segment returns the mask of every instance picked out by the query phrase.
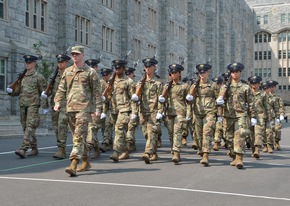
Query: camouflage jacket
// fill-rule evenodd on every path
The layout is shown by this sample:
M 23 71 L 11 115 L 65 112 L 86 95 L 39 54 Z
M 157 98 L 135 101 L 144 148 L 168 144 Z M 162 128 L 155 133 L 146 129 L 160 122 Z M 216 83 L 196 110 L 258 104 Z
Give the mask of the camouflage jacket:
M 55 79 L 55 81 L 52 88 L 51 93 L 50 106 L 53 108 L 55 106 L 54 99 L 56 93 L 58 89 L 59 84 L 61 79 L 62 73 L 59 71 L 61 70 L 59 70 L 57 75 Z M 62 102 L 61 101 L 60 105 L 62 109 L 65 109 L 66 105 L 66 101 Z
M 275 112 L 277 118 L 279 118 L 280 115 L 283 115 L 284 117 L 285 113 L 284 104 L 282 98 L 276 94 L 271 94 L 274 102 L 275 104 L 276 109 Z
M 250 117 L 256 117 L 256 114 L 253 105 L 253 94 L 249 85 L 245 84 L 240 81 L 235 85 L 231 84 L 227 94 L 226 95 L 227 98 L 225 100 L 225 106 L 223 110 L 223 115 L 227 118 L 236 118 L 244 116 L 245 118 L 249 113 Z M 220 96 L 224 93 L 226 89 L 226 85 L 223 85 L 220 90 L 219 96 Z
M 37 71 L 33 70 L 32 72 L 28 73 L 27 72 L 21 82 L 11 94 L 11 96 L 19 96 L 19 105 L 22 106 L 40 106 L 40 104 L 42 108 L 48 108 L 48 101 L 49 100 L 40 98 L 41 93 L 46 89 L 46 81 L 42 74 L 38 73 Z
M 254 92 L 253 90 L 253 99 L 254 105 L 253 103 L 257 116 L 258 119 L 264 119 L 270 121 L 273 119 L 271 114 L 271 108 L 269 100 L 266 94 L 261 91 Z
M 163 109 L 163 105 L 158 101 L 159 95 L 163 94 L 162 93 L 163 87 L 161 82 L 156 79 L 158 78 L 154 77 L 148 80 L 147 78 L 146 80 L 143 87 L 140 99 L 140 103 L 139 108 L 140 113 L 151 113 L 155 112 L 162 113 Z M 141 80 L 136 84 L 141 84 L 142 80 Z
M 60 83 L 58 89 L 54 98 L 55 105 L 59 105 L 60 106 L 62 102 L 67 101 L 66 108 L 67 112 L 77 112 L 81 111 L 86 112 L 102 112 L 102 106 L 100 92 L 100 84 L 98 76 L 96 71 L 92 68 L 86 65 L 80 68 L 78 68 L 73 65 L 67 68 L 62 75 Z

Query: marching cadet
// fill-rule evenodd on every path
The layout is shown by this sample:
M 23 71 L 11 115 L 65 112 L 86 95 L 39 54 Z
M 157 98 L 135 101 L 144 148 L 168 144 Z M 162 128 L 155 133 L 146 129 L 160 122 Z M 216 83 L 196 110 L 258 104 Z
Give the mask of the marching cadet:
M 218 93 L 217 84 L 212 84 L 208 78 L 209 76 L 209 70 L 211 70 L 212 66 L 208 64 L 198 64 L 196 67 L 199 78 L 196 84 L 191 85 L 190 91 L 186 98 L 188 101 L 192 101 L 194 98 L 193 105 L 193 112 L 195 116 L 195 132 L 197 136 L 197 143 L 200 150 L 200 154 L 202 157 L 200 163 L 205 166 L 209 166 L 209 155 L 211 148 L 211 143 L 215 128 L 217 113 L 215 101 L 217 97 Z
M 84 59 L 84 47 L 80 46 L 76 46 L 72 48 L 71 54 L 74 64 L 66 69 L 63 74 L 56 94 L 54 99 L 55 105 L 54 110 L 58 112 L 61 108 L 61 103 L 65 101 L 67 102 L 66 106 L 66 110 L 68 114 L 69 124 L 73 138 L 73 147 L 70 156 L 71 164 L 64 171 L 72 176 L 76 176 L 76 169 L 80 159 L 82 159 L 82 163 L 78 171 L 85 171 L 90 169 L 91 165 L 88 160 L 88 149 L 85 142 L 88 132 L 88 125 L 92 120 L 92 115 L 94 115 L 98 118 L 101 114 L 101 110 L 102 102 L 101 104 L 100 85 L 97 73 L 94 69 L 85 64 Z
M 94 155 L 91 157 L 96 159 L 98 158 L 100 154 L 99 149 L 99 141 L 97 136 L 99 128 L 100 129 L 101 129 L 103 134 L 104 129 L 103 131 L 105 120 L 105 115 L 106 114 L 102 113 L 100 118 L 94 117 L 93 115 L 92 120 L 92 122 L 89 122 L 88 127 L 88 135 L 86 139 L 86 143 L 89 151 L 93 150 L 94 151 Z M 100 60 L 98 59 L 89 59 L 85 61 L 86 64 L 92 68 L 97 72 L 98 72 L 98 65 L 100 62 Z M 105 88 L 105 85 L 101 83 L 101 81 L 98 75 L 98 81 L 100 81 L 100 89 L 101 93 Z
M 276 118 L 274 130 L 274 148 L 278 149 L 276 150 L 281 150 L 281 146 L 280 146 L 279 142 L 281 139 L 281 133 L 282 125 L 281 121 L 285 120 L 284 119 L 285 113 L 284 104 L 282 98 L 276 94 L 276 87 L 278 84 L 278 82 L 274 81 L 269 81 L 270 85 L 271 83 L 270 92 L 273 97 L 274 101 L 278 106 L 278 109 L 276 115 L 277 115 Z
M 259 76 L 254 75 L 248 78 L 249 83 L 253 93 L 253 103 L 257 116 L 257 123 L 256 125 L 251 127 L 252 132 L 251 136 L 252 136 L 251 140 L 252 150 L 252 156 L 258 159 L 260 155 L 259 151 L 263 143 L 264 137 L 265 137 L 266 123 L 272 121 L 272 120 L 269 114 L 267 113 L 271 111 L 271 110 L 268 97 L 267 97 L 265 93 L 261 92 L 259 89 L 262 78 Z
M 225 104 L 223 111 L 223 115 L 224 119 L 223 124 L 225 130 L 227 145 L 230 151 L 229 155 L 234 159 L 230 164 L 231 166 L 235 166 L 239 169 L 242 169 L 244 165 L 243 162 L 243 156 L 245 152 L 245 141 L 250 132 L 247 126 L 247 117 L 249 113 L 251 119 L 251 123 L 253 127 L 257 122 L 256 116 L 255 112 L 253 108 L 253 95 L 249 85 L 245 84 L 241 82 L 241 73 L 244 68 L 244 65 L 240 63 L 234 63 L 227 66 L 231 73 L 230 80 L 230 84 L 223 85 L 220 91 L 219 96 L 216 101 L 217 105 L 221 105 Z
M 115 135 L 113 147 L 114 152 L 110 157 L 114 162 L 118 162 L 119 160 L 128 159 L 129 157 L 129 148 L 132 146 L 133 142 L 126 142 L 126 134 L 128 127 L 129 119 L 133 120 L 137 118 L 137 114 L 133 107 L 136 105 L 131 103 L 131 97 L 135 92 L 135 85 L 132 79 L 128 78 L 125 74 L 126 67 L 127 61 L 121 60 L 115 60 L 112 62 L 115 68 L 115 78 L 113 83 L 112 94 L 112 98 L 111 100 L 112 104 L 112 108 L 111 112 L 113 121 L 115 125 Z M 122 154 L 119 156 L 120 152 Z
M 112 104 L 109 97 L 108 99 L 103 102 L 103 112 L 105 115 L 105 123 L 104 130 L 103 134 L 102 145 L 99 149 L 103 152 L 105 152 L 113 148 L 113 137 L 112 139 L 113 134 L 114 124 L 112 118 L 111 112 Z M 108 86 L 108 82 L 112 76 L 113 72 L 113 69 L 108 67 L 104 67 L 101 71 L 101 75 L 103 76 L 103 79 L 100 81 L 103 86 L 101 86 L 105 88 Z
M 223 131 L 222 120 L 222 116 L 218 116 L 220 115 L 218 114 L 216 123 L 215 127 L 214 136 L 214 144 L 213 149 L 214 151 L 218 151 L 221 144 L 221 140 L 223 139 Z M 223 79 L 220 77 L 217 77 L 212 79 L 212 81 L 215 83 L 212 83 L 216 85 L 213 87 L 217 89 L 216 90 L 215 93 L 218 94 L 221 86 L 223 83 Z M 222 113 L 222 108 L 223 107 L 219 106 L 217 108 L 218 112 L 220 110 Z
M 139 124 L 139 117 L 138 117 L 133 120 L 131 119 L 128 125 L 128 130 L 126 136 L 126 141 L 128 142 L 132 142 L 129 149 L 130 152 L 136 151 L 136 148 L 135 131 Z M 126 75 L 134 81 L 135 76 L 134 71 L 135 73 L 136 69 L 132 67 L 127 67 L 125 73 Z
M 186 96 L 189 90 L 189 85 L 181 81 L 181 73 L 184 69 L 182 65 L 178 64 L 171 64 L 168 69 L 169 75 L 171 80 L 165 85 L 161 96 L 159 96 L 159 102 L 164 103 L 165 125 L 168 130 L 169 138 L 171 146 L 171 151 L 173 155 L 172 160 L 175 164 L 178 164 L 180 160 L 181 145 L 182 137 L 182 133 L 187 125 L 187 121 L 190 121 L 190 117 L 191 113 L 190 108 L 190 104 L 188 104 L 186 100 Z
M 72 58 L 64 54 L 58 54 L 60 55 L 56 55 L 57 60 L 58 72 L 56 78 L 55 78 L 53 86 L 50 93 L 47 94 L 44 90 L 41 95 L 42 98 L 47 98 L 51 95 L 50 105 L 52 109 L 51 119 L 52 117 L 52 123 L 56 136 L 58 150 L 53 156 L 53 158 L 60 159 L 65 159 L 66 157 L 66 150 L 65 152 L 67 138 L 68 128 L 68 116 L 66 112 L 66 101 L 60 102 L 60 110 L 57 112 L 53 110 L 54 106 L 55 106 L 54 102 L 54 98 L 58 88 L 61 78 L 61 77 L 68 65 L 68 61 Z
M 38 57 L 30 55 L 23 56 L 25 62 L 26 72 L 21 82 L 17 84 L 14 89 L 9 87 L 7 89 L 7 93 L 12 96 L 19 96 L 20 114 L 20 120 L 22 128 L 24 133 L 23 142 L 19 149 L 14 152 L 21 158 L 25 158 L 27 150 L 30 148 L 32 149 L 28 156 L 35 156 L 39 154 L 37 146 L 37 140 L 35 132 L 40 122 L 39 109 L 40 105 L 44 110 L 44 114 L 49 111 L 48 107 L 48 103 L 47 99 L 41 99 L 40 97 L 42 92 L 46 87 L 46 81 L 42 74 L 38 73 L 36 70 L 36 68 Z
M 162 92 L 162 82 L 158 81 L 154 74 L 155 69 L 158 62 L 155 58 L 147 58 L 142 60 L 145 68 L 145 76 L 137 84 L 136 93 L 132 95 L 132 100 L 136 102 L 140 101 L 139 108 L 140 122 L 143 134 L 146 140 L 145 150 L 143 156 L 142 154 L 142 159 L 146 164 L 150 164 L 150 161 L 154 161 L 158 159 L 157 151 L 157 147 L 158 131 L 160 123 L 162 116 L 163 106 L 158 100 L 159 96 Z

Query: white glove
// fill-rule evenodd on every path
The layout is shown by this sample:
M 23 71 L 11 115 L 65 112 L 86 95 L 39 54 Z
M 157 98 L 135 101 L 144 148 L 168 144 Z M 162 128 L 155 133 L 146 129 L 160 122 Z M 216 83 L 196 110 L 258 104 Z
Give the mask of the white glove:
M 191 94 L 187 94 L 186 99 L 188 101 L 192 101 L 193 100 L 193 96 Z
M 137 115 L 133 114 L 132 113 L 131 119 L 134 120 L 137 118 Z
M 106 118 L 106 114 L 105 113 L 101 113 L 100 119 L 102 119 Z
M 13 89 L 8 87 L 9 88 L 6 88 L 7 93 L 11 94 L 13 91 Z
M 136 102 L 140 99 L 139 98 L 136 94 L 133 94 L 131 98 L 131 101 L 132 99 L 135 103 Z
M 159 102 L 164 103 L 165 102 L 165 98 L 161 95 L 159 97 Z
M 218 122 L 222 123 L 221 122 L 223 121 L 222 116 L 218 116 L 217 118 Z
M 273 125 L 274 122 L 272 121 L 270 121 L 270 125 Z
M 106 99 L 106 98 L 107 97 L 103 96 L 101 98 L 103 103 Z
M 43 108 L 43 114 L 45 114 L 49 113 L 49 108 L 45 108 L 44 110 Z
M 158 120 L 162 119 L 163 115 L 161 113 L 157 113 L 156 116 L 157 121 Z
M 284 116 L 282 115 L 280 115 L 280 121 L 283 121 L 284 120 Z
M 48 97 L 45 92 L 46 91 L 42 91 L 41 95 L 41 99 L 42 98 L 46 99 Z
M 192 119 L 190 117 L 186 117 L 185 120 L 186 121 L 190 121 Z
M 216 103 L 219 105 L 223 105 L 224 104 L 224 100 L 222 96 L 221 96 L 216 99 Z
M 251 118 L 251 125 L 254 126 L 257 124 L 257 119 L 255 118 Z
M 279 124 L 280 123 L 280 119 L 278 117 L 275 121 L 276 124 Z

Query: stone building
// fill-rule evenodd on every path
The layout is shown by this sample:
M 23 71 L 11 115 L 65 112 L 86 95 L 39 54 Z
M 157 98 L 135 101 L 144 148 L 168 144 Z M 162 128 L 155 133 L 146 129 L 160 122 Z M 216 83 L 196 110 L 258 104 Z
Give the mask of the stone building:
M 253 63 L 252 72 L 266 79 L 273 79 L 279 83 L 278 90 L 277 90 L 286 104 L 290 104 L 290 28 L 290 0 L 246 0 L 253 10 L 254 16 L 254 32 L 252 41 L 254 46 L 253 53 Z
M 248 68 L 252 68 L 253 60 L 253 13 L 245 0 L 77 0 L 0 0 L 0 103 L 0 116 L 18 115 L 18 98 L 6 95 L 6 87 L 17 78 L 17 74 L 24 69 L 23 54 L 36 54 L 32 44 L 42 43 L 41 51 L 47 60 L 55 63 L 54 55 L 64 52 L 69 46 L 82 45 L 86 48 L 85 52 L 86 58 L 97 58 L 102 55 L 101 65 L 111 66 L 111 61 L 118 58 L 123 58 L 128 51 L 132 51 L 128 59 L 131 67 L 135 61 L 152 56 L 157 52 L 158 66 L 159 73 L 164 81 L 167 79 L 167 67 L 172 63 L 178 63 L 186 57 L 184 76 L 194 74 L 196 64 L 208 62 L 213 66 L 212 77 L 219 75 L 225 71 L 228 64 L 237 61 L 241 62 Z M 141 77 L 143 71 L 141 63 L 137 69 L 137 79 Z M 250 74 L 250 70 L 243 74 L 245 78 Z

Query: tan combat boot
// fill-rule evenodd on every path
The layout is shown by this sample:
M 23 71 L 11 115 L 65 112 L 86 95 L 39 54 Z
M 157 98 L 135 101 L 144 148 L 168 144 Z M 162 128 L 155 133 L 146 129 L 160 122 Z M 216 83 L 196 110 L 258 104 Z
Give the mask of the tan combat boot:
M 89 161 L 88 162 L 88 157 L 83 157 L 82 160 L 82 164 L 81 165 L 77 170 L 77 172 L 81 172 L 88 171 L 91 167 L 91 165 Z
M 280 147 L 279 141 L 275 141 L 275 147 L 279 152 L 281 149 L 281 145 Z
M 148 153 L 144 153 L 142 156 L 142 161 L 143 159 L 146 164 L 150 164 L 150 157 Z
M 238 169 L 242 169 L 244 165 L 243 164 L 243 154 L 238 154 L 237 152 L 236 157 L 236 166 Z
M 127 148 L 129 152 L 133 152 L 137 150 L 136 145 L 135 143 L 128 143 L 127 146 Z
M 208 166 L 209 165 L 208 158 L 209 153 L 205 152 L 204 151 L 201 161 L 199 162 L 205 166 Z
M 53 158 L 60 159 L 65 159 L 66 157 L 66 153 L 65 148 L 61 147 L 59 147 L 57 152 L 53 155 Z
M 232 162 L 230 162 L 231 167 L 232 166 L 236 166 L 236 161 L 237 163 L 236 157 L 234 157 Z
M 126 151 L 124 152 L 119 156 L 119 160 L 129 159 L 129 153 L 130 152 Z
M 215 142 L 213 148 L 214 151 L 218 151 L 219 149 L 220 143 L 219 142 Z
M 27 156 L 36 156 L 40 153 L 39 152 L 37 147 L 33 147 L 31 151 Z
M 258 159 L 260 157 L 259 152 L 259 146 L 255 146 L 253 156 Z
M 70 166 L 65 169 L 65 172 L 69 174 L 70 174 L 71 177 L 76 176 L 76 171 L 77 165 L 79 162 L 79 160 L 77 159 L 73 159 L 71 162 Z
M 183 137 L 182 140 L 182 145 L 185 146 L 187 145 L 187 141 L 186 137 Z
M 25 158 L 26 152 L 25 150 L 19 149 L 20 150 L 16 150 L 15 153 L 17 155 L 21 158 Z
M 178 164 L 180 160 L 180 154 L 177 152 L 173 152 L 172 162 L 175 162 L 173 163 Z
M 163 147 L 162 146 L 162 141 L 161 137 L 158 137 L 157 142 L 157 148 Z
M 263 151 L 263 153 L 267 153 L 268 151 L 267 144 L 264 144 L 263 147 L 262 153 Z
M 112 155 L 110 156 L 110 160 L 111 158 L 114 162 L 118 162 L 119 158 L 119 153 L 116 151 L 114 151 Z
M 105 143 L 104 142 L 100 148 L 99 148 L 102 153 L 103 151 L 103 153 L 107 151 L 109 148 L 109 146 Z
M 100 155 L 100 151 L 98 146 L 95 146 L 94 149 L 94 155 L 90 158 L 94 159 L 98 159 Z
M 193 142 L 192 147 L 195 151 L 196 149 L 197 151 L 198 147 L 196 140 L 194 138 Z
M 158 160 L 158 156 L 156 152 L 154 153 L 150 156 L 150 161 L 157 161 Z
M 273 153 L 273 146 L 269 144 L 267 145 L 268 153 Z

